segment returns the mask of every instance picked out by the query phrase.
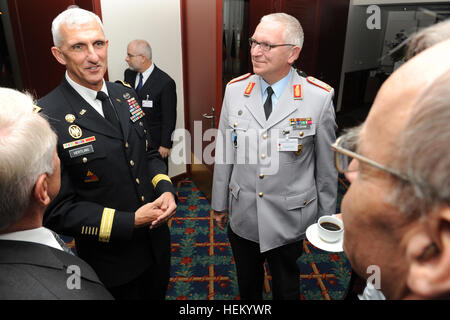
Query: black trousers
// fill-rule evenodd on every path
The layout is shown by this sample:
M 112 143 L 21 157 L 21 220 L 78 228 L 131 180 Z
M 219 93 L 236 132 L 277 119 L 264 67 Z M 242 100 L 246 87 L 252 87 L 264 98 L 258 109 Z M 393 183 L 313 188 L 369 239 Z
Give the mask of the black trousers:
M 167 290 L 170 278 L 170 264 L 171 260 L 170 247 L 170 242 L 158 243 L 158 235 L 168 233 L 170 238 L 169 229 L 166 225 L 152 230 L 154 238 L 153 240 L 158 249 L 154 248 L 153 253 L 157 255 L 149 268 L 132 281 L 123 285 L 115 287 L 109 287 L 108 289 L 116 300 L 165 300 Z
M 267 260 L 272 278 L 272 291 L 274 300 L 296 300 L 300 299 L 300 273 L 296 262 L 302 253 L 302 240 L 292 243 L 261 253 L 258 243 L 240 237 L 233 232 L 230 226 L 228 226 L 228 235 L 236 265 L 237 275 L 241 300 L 262 300 L 262 295 L 264 279 L 264 261 Z

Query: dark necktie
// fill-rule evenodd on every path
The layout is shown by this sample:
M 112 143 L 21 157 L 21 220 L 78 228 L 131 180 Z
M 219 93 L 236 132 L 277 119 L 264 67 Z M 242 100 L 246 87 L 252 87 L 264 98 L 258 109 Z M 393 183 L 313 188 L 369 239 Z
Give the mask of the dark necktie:
M 111 103 L 107 94 L 102 91 L 99 91 L 96 98 L 102 102 L 102 107 L 105 118 L 106 119 L 114 126 L 120 129 L 120 125 L 116 114 Z
M 266 100 L 264 104 L 264 108 L 266 119 L 266 121 L 269 117 L 272 111 L 272 100 L 271 98 L 273 94 L 274 93 L 272 88 L 270 86 L 266 89 L 268 94 L 268 95 Z
M 67 245 L 59 236 L 58 234 L 53 231 L 49 229 L 52 233 L 54 237 L 59 244 L 65 252 L 70 254 L 73 255 L 75 255 L 74 254 L 70 248 Z
M 142 73 L 139 73 L 139 82 L 137 87 L 136 88 L 136 92 L 138 92 L 142 89 L 143 83 L 143 77 Z

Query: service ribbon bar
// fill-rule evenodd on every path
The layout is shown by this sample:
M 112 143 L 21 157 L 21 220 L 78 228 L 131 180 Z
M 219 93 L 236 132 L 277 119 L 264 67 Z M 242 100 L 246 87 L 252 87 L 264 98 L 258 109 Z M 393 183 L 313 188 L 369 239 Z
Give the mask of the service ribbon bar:
M 63 144 L 63 148 L 65 149 L 70 148 L 74 146 L 78 146 L 84 144 L 95 141 L 96 140 L 95 136 L 92 136 L 90 137 L 78 140 Z

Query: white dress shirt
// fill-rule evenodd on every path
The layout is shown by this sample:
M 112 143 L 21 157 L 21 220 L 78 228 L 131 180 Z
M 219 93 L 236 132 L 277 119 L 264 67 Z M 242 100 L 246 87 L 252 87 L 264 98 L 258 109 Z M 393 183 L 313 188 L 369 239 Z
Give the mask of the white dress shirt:
M 143 86 L 147 80 L 150 76 L 153 71 L 155 66 L 153 62 L 152 64 L 148 69 L 143 72 L 142 71 L 143 79 L 143 84 L 142 82 Z M 139 71 L 136 76 L 135 83 L 135 89 L 136 89 L 139 83 L 139 73 L 140 75 Z
M 24 231 L 20 231 L 9 233 L 4 234 L 0 234 L 0 240 L 4 240 L 23 241 L 36 243 L 41 244 L 52 247 L 56 249 L 63 250 L 55 238 L 50 230 L 44 227 L 37 228 Z
M 100 100 L 96 99 L 97 93 L 97 91 L 88 88 L 80 85 L 72 80 L 68 75 L 67 70 L 65 76 L 68 82 L 81 97 L 88 102 L 103 118 L 104 116 L 102 105 L 102 103 Z M 104 93 L 105 92 L 109 97 L 105 81 L 103 81 L 103 85 L 101 89 Z

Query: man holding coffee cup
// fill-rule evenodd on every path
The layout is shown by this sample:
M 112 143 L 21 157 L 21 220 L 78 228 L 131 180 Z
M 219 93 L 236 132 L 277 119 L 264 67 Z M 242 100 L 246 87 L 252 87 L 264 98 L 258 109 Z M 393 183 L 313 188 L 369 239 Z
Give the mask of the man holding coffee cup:
M 261 300 L 264 280 L 264 264 L 266 260 L 271 272 L 273 299 L 300 299 L 300 286 L 297 259 L 302 254 L 302 242 L 307 228 L 316 222 L 318 217 L 335 213 L 337 193 L 337 173 L 333 161 L 333 153 L 329 146 L 335 139 L 336 124 L 333 103 L 334 89 L 321 81 L 298 72 L 292 66 L 299 57 L 304 37 L 300 22 L 295 17 L 282 13 L 275 13 L 263 17 L 249 40 L 254 75 L 247 74 L 231 81 L 227 86 L 223 103 L 215 152 L 215 163 L 212 196 L 212 206 L 216 223 L 223 231 L 229 218 L 228 235 L 235 260 L 240 296 L 242 300 Z
M 345 227 L 344 250 L 356 273 L 365 278 L 378 278 L 381 290 L 387 299 L 437 299 L 450 297 L 450 157 L 448 146 L 450 127 L 450 41 L 445 41 L 426 50 L 406 63 L 389 77 L 379 91 L 366 121 L 360 126 L 347 132 L 333 144 L 336 155 L 336 165 L 339 171 L 344 172 L 351 184 L 342 202 L 342 216 Z M 369 270 L 379 270 L 375 274 Z

